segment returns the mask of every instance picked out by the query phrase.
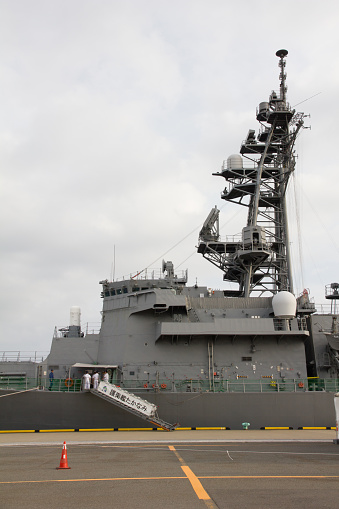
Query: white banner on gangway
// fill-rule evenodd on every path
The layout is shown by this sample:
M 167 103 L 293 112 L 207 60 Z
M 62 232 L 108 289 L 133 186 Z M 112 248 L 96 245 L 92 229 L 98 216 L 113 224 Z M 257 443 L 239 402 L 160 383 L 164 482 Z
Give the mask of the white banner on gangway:
M 155 417 L 157 406 L 137 396 L 110 383 L 100 381 L 98 388 L 98 392 L 102 393 L 106 396 L 115 401 L 123 405 L 139 412 L 143 414 L 148 417 Z

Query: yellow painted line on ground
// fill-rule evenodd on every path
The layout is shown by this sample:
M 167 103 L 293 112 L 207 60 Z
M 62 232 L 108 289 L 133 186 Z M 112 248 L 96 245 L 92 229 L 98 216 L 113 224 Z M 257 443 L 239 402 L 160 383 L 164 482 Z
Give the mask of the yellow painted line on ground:
M 189 467 L 185 465 L 180 466 L 188 478 L 191 484 L 199 499 L 206 500 L 210 499 L 209 495 L 208 494 L 203 487 L 200 481 Z
M 200 484 L 202 490 L 206 493 L 199 480 L 200 479 L 269 479 L 333 479 L 338 479 L 339 475 L 305 475 L 299 476 L 291 475 L 263 476 L 265 475 L 249 476 L 242 475 L 234 476 L 201 476 L 197 477 L 187 466 L 187 471 L 185 476 L 175 476 L 153 477 L 133 477 L 99 478 L 89 478 L 67 479 L 28 480 L 8 481 L 0 481 L 0 485 L 5 484 L 18 484 L 41 483 L 51 483 L 74 482 L 119 481 L 160 480 L 169 480 L 174 479 L 185 480 L 188 478 L 191 482 L 191 479 Z M 211 500 L 212 505 L 213 503 L 207 493 L 207 499 L 202 498 L 202 500 Z M 211 505 L 212 508 L 217 506 Z
M 65 482 L 84 482 L 107 481 L 122 481 L 145 480 L 157 480 L 180 479 L 186 479 L 186 476 L 175 476 L 171 477 L 136 477 L 128 478 L 130 477 L 114 478 L 105 478 L 75 479 L 60 479 L 42 480 L 38 480 L 4 481 L 0 481 L 0 485 L 3 484 L 12 484 L 35 483 L 42 483 Z
M 176 450 L 174 446 L 170 445 L 168 445 L 169 450 L 173 451 L 174 453 L 177 457 L 181 464 L 185 465 L 185 463 L 181 456 L 179 454 Z
M 176 456 L 181 463 L 181 467 L 191 484 L 196 494 L 199 499 L 204 501 L 206 506 L 212 509 L 217 508 L 217 507 L 212 500 L 202 485 L 198 478 L 193 472 L 185 463 L 183 459 L 176 450 L 174 446 L 168 445 L 169 450 L 173 451 Z

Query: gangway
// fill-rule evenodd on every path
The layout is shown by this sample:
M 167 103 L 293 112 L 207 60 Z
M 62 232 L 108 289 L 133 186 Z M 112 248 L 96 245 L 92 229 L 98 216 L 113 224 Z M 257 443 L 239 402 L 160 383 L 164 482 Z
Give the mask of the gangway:
M 167 431 L 173 431 L 179 424 L 170 424 L 160 419 L 157 414 L 157 406 L 144 399 L 141 398 L 130 392 L 110 383 L 101 381 L 99 384 L 97 389 L 91 389 L 91 393 L 115 405 L 120 407 L 129 412 L 157 426 L 158 426 Z

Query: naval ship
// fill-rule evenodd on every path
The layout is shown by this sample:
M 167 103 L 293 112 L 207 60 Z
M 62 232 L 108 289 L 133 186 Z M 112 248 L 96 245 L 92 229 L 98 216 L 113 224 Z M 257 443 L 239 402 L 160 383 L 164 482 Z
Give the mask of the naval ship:
M 295 142 L 304 127 L 304 113 L 294 111 L 287 101 L 286 68 L 287 49 L 276 52 L 279 62 L 279 90 L 271 92 L 267 101 L 261 102 L 256 111 L 258 131 L 250 129 L 240 147 L 240 153 L 231 155 L 214 175 L 220 178 L 222 201 L 245 207 L 247 219 L 240 236 L 221 238 L 219 230 L 219 208 L 213 207 L 201 228 L 197 252 L 220 270 L 228 289 L 216 290 L 200 285 L 188 286 L 187 272 L 177 274 L 172 261 L 163 261 L 159 274 L 147 270 L 123 280 L 101 280 L 103 306 L 99 332 L 82 332 L 80 307 L 72 306 L 69 326 L 55 330 L 49 355 L 37 366 L 36 391 L 29 390 L 0 400 L 5 409 L 0 420 L 0 429 L 106 428 L 149 427 L 149 423 L 124 408 L 96 397 L 95 391 L 83 390 L 82 379 L 85 372 L 98 372 L 101 379 L 107 371 L 110 383 L 155 405 L 165 422 L 178 422 L 184 427 L 260 428 L 271 427 L 333 427 L 335 422 L 333 396 L 338 391 L 339 355 L 339 337 L 336 312 L 339 284 L 333 283 L 326 286 L 326 298 L 331 302 L 331 313 L 319 315 L 307 289 L 297 296 L 293 286 L 286 198 L 289 181 L 296 167 Z M 55 379 L 48 379 L 52 369 Z

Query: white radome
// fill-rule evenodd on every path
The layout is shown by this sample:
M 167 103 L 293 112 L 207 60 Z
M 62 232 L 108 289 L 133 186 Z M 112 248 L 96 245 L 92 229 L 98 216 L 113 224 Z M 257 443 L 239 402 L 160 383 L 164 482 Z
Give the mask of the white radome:
M 295 296 L 291 293 L 286 291 L 282 291 L 273 296 L 272 304 L 275 317 L 280 318 L 291 318 L 295 317 L 296 313 L 296 300 Z
M 232 154 L 234 155 L 230 155 L 227 160 L 227 169 L 242 169 L 243 167 L 243 161 L 241 155 L 237 154 Z

